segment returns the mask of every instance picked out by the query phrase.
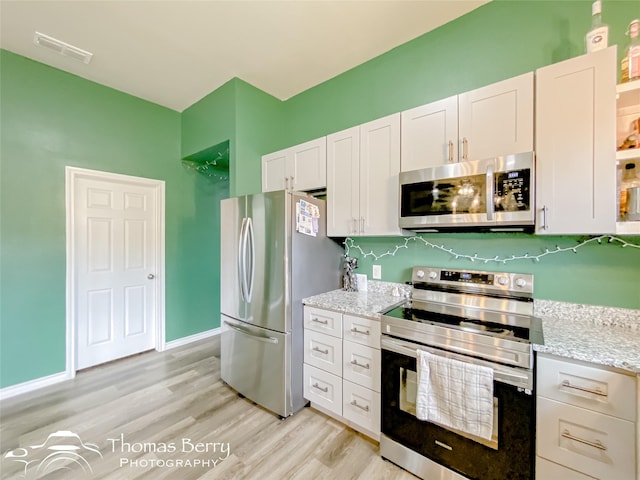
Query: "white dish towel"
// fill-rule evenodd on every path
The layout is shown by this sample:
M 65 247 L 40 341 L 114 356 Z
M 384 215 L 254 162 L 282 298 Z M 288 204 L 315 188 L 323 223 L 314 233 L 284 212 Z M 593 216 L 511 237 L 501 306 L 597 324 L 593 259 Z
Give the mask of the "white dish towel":
M 416 415 L 418 419 L 429 421 L 489 440 L 491 439 L 493 426 L 493 370 L 488 367 L 472 364 L 432 354 L 417 349 L 417 373 L 418 381 L 416 405 Z

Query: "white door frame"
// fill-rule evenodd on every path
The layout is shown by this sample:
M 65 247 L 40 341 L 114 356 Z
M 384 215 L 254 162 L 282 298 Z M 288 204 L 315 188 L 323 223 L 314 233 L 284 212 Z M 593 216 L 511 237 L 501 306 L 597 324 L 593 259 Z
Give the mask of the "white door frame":
M 75 377 L 77 361 L 76 354 L 76 343 L 77 315 L 75 310 L 76 300 L 76 292 L 74 287 L 76 283 L 75 272 L 76 265 L 75 252 L 76 241 L 75 234 L 75 190 L 76 180 L 80 178 L 138 185 L 153 188 L 157 205 L 156 232 L 156 269 L 156 291 L 155 348 L 158 352 L 165 350 L 165 202 L 165 181 L 66 166 L 65 171 L 66 228 L 66 373 L 68 378 Z

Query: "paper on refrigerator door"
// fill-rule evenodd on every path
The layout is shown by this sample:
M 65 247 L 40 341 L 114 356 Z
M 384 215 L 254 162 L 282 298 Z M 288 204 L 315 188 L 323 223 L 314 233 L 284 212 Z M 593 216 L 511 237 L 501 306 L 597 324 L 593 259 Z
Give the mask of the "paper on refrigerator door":
M 318 231 L 318 224 L 320 216 L 320 212 L 318 206 L 309 202 L 304 200 L 301 200 L 296 203 L 296 231 L 305 234 L 305 235 L 316 236 Z

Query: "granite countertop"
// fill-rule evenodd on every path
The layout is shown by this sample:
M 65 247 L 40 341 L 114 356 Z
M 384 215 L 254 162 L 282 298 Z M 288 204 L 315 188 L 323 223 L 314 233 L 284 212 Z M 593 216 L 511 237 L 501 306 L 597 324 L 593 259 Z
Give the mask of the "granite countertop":
M 552 354 L 569 359 L 580 360 L 600 365 L 620 368 L 634 374 L 640 375 L 640 310 L 572 304 L 540 300 L 535 300 L 534 305 L 534 314 L 542 319 L 543 327 L 544 345 L 534 344 L 534 351 Z
M 350 292 L 342 290 L 336 290 L 306 298 L 302 300 L 304 305 L 375 319 L 380 319 L 382 313 L 406 301 L 409 294 L 409 289 L 406 285 L 387 282 L 369 281 L 367 287 L 367 291 Z
M 544 344 L 534 344 L 533 349 L 538 352 L 551 354 L 569 359 L 584 361 L 599 365 L 619 368 L 636 375 L 640 375 L 640 310 L 585 305 L 543 300 L 534 300 L 534 315 L 542 319 Z M 367 292 L 351 292 L 337 290 L 303 299 L 303 303 L 309 306 L 376 319 L 380 319 L 382 313 L 404 302 L 409 295 L 409 286 L 387 282 L 369 281 Z

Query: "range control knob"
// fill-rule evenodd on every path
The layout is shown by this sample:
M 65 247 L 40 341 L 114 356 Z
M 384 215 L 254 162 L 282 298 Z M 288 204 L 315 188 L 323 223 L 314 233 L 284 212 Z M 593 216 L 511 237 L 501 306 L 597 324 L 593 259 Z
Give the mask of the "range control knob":
M 437 276 L 437 272 L 433 271 L 432 271 L 430 272 L 429 273 L 429 278 L 434 280 L 436 279 L 438 275 Z
M 417 272 L 416 270 L 416 277 L 420 279 L 424 278 L 425 274 L 426 273 L 422 270 L 418 270 Z
M 522 278 L 518 278 L 517 280 L 516 278 L 515 284 L 517 287 L 522 288 L 526 286 L 527 284 L 526 280 Z
M 497 280 L 498 284 L 504 286 L 508 284 L 508 278 L 506 277 L 501 277 L 503 276 L 497 278 Z

